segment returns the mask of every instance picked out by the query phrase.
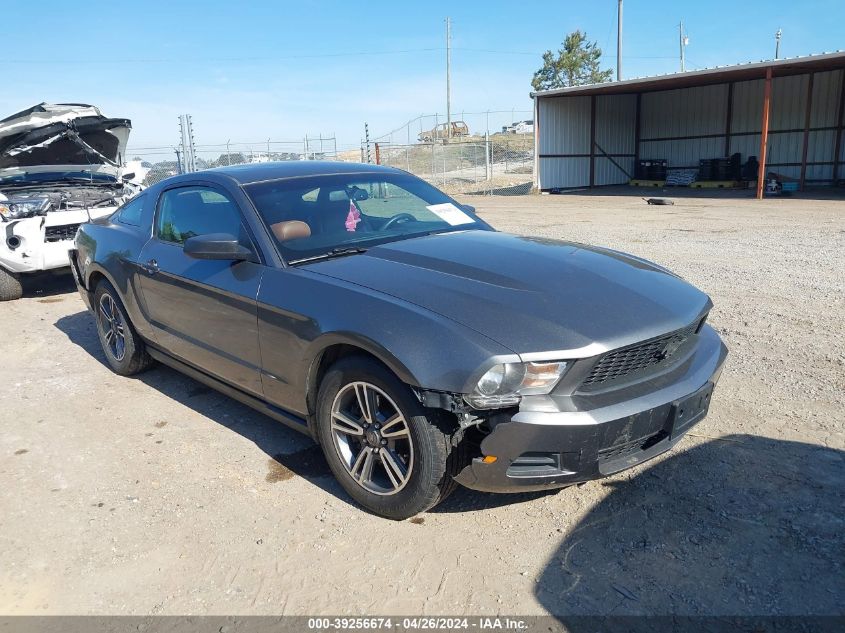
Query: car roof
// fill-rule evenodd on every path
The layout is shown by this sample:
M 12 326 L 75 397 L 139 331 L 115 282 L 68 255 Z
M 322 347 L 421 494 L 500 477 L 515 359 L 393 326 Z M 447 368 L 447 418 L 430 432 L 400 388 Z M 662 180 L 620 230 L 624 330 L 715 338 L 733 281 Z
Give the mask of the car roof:
M 315 176 L 320 175 L 333 175 L 367 173 L 405 173 L 400 170 L 390 167 L 369 164 L 334 161 L 306 161 L 284 161 L 260 163 L 255 163 L 221 167 L 191 174 L 195 176 L 204 173 L 222 174 L 230 177 L 242 185 L 258 182 L 285 178 Z

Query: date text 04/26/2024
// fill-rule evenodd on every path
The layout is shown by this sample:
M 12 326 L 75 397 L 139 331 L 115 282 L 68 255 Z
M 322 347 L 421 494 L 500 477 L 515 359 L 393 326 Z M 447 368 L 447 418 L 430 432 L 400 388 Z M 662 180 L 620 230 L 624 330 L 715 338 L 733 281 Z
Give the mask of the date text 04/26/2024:
M 462 617 L 409 617 L 398 619 L 383 617 L 343 617 L 339 618 L 308 618 L 308 629 L 313 631 L 380 630 L 397 630 L 401 631 L 430 630 L 445 631 L 454 630 L 495 630 L 524 631 L 527 627 L 523 620 L 509 618 L 491 617 L 468 618 Z

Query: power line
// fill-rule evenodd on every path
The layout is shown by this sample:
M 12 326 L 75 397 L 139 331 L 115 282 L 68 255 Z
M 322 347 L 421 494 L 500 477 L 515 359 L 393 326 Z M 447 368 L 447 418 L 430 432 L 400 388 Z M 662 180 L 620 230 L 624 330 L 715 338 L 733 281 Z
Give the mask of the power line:
M 444 47 L 376 51 L 357 51 L 330 53 L 300 54 L 277 56 L 225 57 L 213 57 L 191 58 L 184 57 L 174 58 L 140 59 L 65 59 L 10 59 L 0 60 L 0 63 L 10 63 L 35 65 L 42 64 L 114 64 L 147 63 L 220 62 L 275 61 L 293 59 L 330 58 L 356 56 L 375 56 L 443 51 Z
M 441 52 L 446 50 L 445 46 L 424 48 L 371 51 L 356 51 L 329 53 L 297 54 L 274 56 L 216 57 L 188 57 L 168 58 L 80 59 L 0 59 L 0 64 L 41 65 L 87 65 L 100 64 L 104 65 L 125 64 L 197 63 L 204 62 L 214 63 L 274 61 L 347 57 L 381 56 Z M 451 50 L 486 54 L 540 57 L 543 51 L 523 51 L 458 47 L 451 46 Z M 622 59 L 675 59 L 671 56 L 634 56 L 624 55 Z
M 452 47 L 452 50 L 457 50 L 469 52 L 509 55 L 532 56 L 538 57 L 542 55 L 542 52 L 510 51 L 504 50 Z M 645 56 L 633 55 L 623 55 L 623 60 L 636 59 L 676 59 L 678 56 L 671 55 L 657 56 L 649 55 Z

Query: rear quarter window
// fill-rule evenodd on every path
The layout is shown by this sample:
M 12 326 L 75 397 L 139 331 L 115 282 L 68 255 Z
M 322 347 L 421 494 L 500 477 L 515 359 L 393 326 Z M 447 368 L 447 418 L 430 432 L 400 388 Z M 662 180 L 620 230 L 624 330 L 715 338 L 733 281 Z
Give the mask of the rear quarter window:
M 145 194 L 133 198 L 122 206 L 113 217 L 114 220 L 122 224 L 139 227 L 141 226 L 142 215 L 146 198 Z

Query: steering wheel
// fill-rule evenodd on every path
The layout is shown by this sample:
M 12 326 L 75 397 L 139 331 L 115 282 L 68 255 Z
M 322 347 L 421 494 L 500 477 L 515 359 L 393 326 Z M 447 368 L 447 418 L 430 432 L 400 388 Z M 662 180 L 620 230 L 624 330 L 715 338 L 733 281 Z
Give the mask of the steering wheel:
M 399 213 L 389 218 L 385 224 L 381 228 L 381 230 L 385 230 L 390 228 L 396 224 L 403 221 L 416 221 L 416 217 L 409 213 L 403 212 L 404 213 Z

